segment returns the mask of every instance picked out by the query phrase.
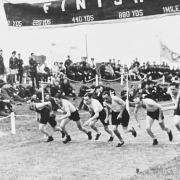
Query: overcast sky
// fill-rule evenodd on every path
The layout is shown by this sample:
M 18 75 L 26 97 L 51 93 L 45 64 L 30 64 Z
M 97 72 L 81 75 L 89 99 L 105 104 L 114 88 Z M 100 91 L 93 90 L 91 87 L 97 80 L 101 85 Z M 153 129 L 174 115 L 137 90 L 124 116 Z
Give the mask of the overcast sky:
M 127 63 L 129 64 L 135 57 L 142 61 L 160 61 L 160 51 L 159 44 L 160 40 L 174 51 L 180 54 L 180 16 L 167 16 L 163 18 L 158 18 L 154 19 L 123 23 L 108 24 L 88 25 L 84 25 L 73 27 L 40 29 L 36 28 L 32 29 L 16 28 L 8 28 L 5 18 L 4 12 L 1 6 L 0 13 L 0 24 L 1 32 L 0 49 L 4 50 L 5 63 L 8 64 L 9 58 L 13 50 L 20 52 L 26 65 L 28 62 L 28 58 L 31 52 L 33 52 L 38 55 L 45 54 L 48 59 L 48 64 L 52 64 L 53 61 L 64 61 L 69 53 L 74 61 L 80 60 L 80 57 L 86 55 L 85 34 L 87 34 L 88 50 L 88 54 L 89 58 L 94 57 L 96 62 L 103 61 L 107 61 L 111 58 L 120 59 L 122 64 Z

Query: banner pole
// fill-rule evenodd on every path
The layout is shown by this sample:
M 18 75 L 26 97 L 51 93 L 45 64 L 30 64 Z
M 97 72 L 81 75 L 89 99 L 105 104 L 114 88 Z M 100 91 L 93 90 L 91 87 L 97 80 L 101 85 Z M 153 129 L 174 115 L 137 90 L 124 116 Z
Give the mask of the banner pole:
M 98 75 L 96 73 L 96 85 L 97 87 L 99 83 L 98 80 Z
M 165 76 L 163 74 L 163 86 L 165 83 Z
M 86 48 L 86 52 L 87 62 L 88 60 L 88 45 L 87 38 L 87 34 L 85 34 L 85 42 Z
M 123 85 L 123 80 L 124 76 L 125 75 L 121 74 L 121 85 Z
M 129 113 L 129 87 L 128 74 L 127 75 L 127 85 L 126 83 L 127 88 L 126 86 L 127 90 L 126 97 L 127 95 L 126 102 L 126 108 Z
M 44 102 L 44 86 L 45 85 L 41 84 L 42 88 L 42 102 Z

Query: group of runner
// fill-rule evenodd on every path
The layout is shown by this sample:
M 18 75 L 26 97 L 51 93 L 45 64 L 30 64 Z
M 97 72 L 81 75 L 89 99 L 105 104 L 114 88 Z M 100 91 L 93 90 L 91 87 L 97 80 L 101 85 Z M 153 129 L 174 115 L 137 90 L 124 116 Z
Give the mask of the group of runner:
M 52 134 L 46 131 L 46 124 L 49 123 L 54 131 L 60 131 L 63 139 L 63 143 L 65 144 L 71 141 L 71 137 L 66 128 L 66 126 L 71 120 L 76 122 L 78 129 L 87 135 L 88 139 L 91 140 L 92 138 L 92 132 L 85 127 L 88 126 L 96 132 L 95 140 L 99 140 L 101 133 L 96 124 L 99 119 L 103 126 L 105 131 L 110 135 L 108 142 L 113 141 L 115 136 L 117 137 L 119 141 L 116 147 L 120 147 L 125 143 L 118 129 L 119 125 L 121 125 L 123 129 L 124 133 L 129 133 L 136 137 L 137 133 L 134 127 L 128 128 L 130 117 L 129 113 L 126 108 L 126 103 L 119 97 L 113 94 L 109 91 L 104 91 L 97 94 L 96 95 L 92 92 L 88 92 L 84 95 L 83 100 L 84 105 L 88 106 L 90 117 L 82 126 L 78 109 L 68 100 L 63 98 L 61 94 L 57 93 L 54 98 L 47 96 L 46 98 L 47 102 L 37 103 L 31 103 L 30 109 L 35 111 L 40 114 L 39 121 L 39 127 L 40 131 L 48 137 L 47 142 L 53 141 Z M 172 130 L 165 126 L 163 111 L 166 110 L 174 109 L 174 122 L 176 127 L 179 132 L 180 130 L 180 100 L 179 85 L 175 83 L 171 83 L 170 86 L 172 100 L 174 105 L 167 108 L 164 108 L 154 100 L 147 98 L 143 99 L 141 95 L 137 94 L 134 99 L 134 106 L 135 104 L 134 112 L 135 118 L 140 129 L 141 126 L 138 116 L 138 111 L 141 107 L 146 108 L 147 113 L 146 116 L 146 130 L 148 134 L 153 140 L 153 145 L 157 145 L 158 141 L 156 137 L 153 133 L 151 129 L 153 124 L 155 120 L 157 120 L 162 130 L 166 132 L 170 142 L 173 138 Z M 55 106 L 56 105 L 59 112 L 60 110 L 63 115 L 57 118 L 54 112 Z M 113 132 L 109 127 L 110 123 L 113 127 Z M 59 127 L 56 120 L 56 119 L 61 122 Z

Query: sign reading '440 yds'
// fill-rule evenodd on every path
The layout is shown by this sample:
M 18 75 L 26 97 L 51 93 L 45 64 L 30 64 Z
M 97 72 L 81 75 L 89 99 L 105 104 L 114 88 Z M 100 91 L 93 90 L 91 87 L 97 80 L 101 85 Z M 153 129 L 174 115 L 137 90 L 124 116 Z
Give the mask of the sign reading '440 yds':
M 12 2 L 4 3 L 4 7 L 9 26 L 14 26 L 18 27 L 23 26 L 40 26 L 63 25 L 68 25 L 84 23 L 92 23 L 105 22 L 111 20 L 118 20 L 120 21 L 135 18 L 139 18 L 151 16 L 158 15 L 176 14 L 180 12 L 180 0 L 41 0 L 39 3 L 39 0 L 20 0 L 23 2 L 14 3 Z

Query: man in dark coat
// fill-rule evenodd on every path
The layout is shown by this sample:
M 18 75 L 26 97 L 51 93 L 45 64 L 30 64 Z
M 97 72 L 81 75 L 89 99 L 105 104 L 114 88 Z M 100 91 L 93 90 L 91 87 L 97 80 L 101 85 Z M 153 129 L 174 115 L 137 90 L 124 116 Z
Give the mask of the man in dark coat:
M 67 56 L 67 60 L 65 61 L 64 65 L 66 68 L 72 64 L 72 59 L 71 61 L 70 56 Z
M 18 70 L 17 79 L 18 80 L 20 84 L 22 84 L 23 70 L 23 60 L 21 59 L 21 55 L 22 54 L 18 53 L 18 59 L 17 66 Z
M 37 73 L 37 63 L 35 59 L 34 53 L 31 53 L 31 55 L 29 59 L 30 70 L 30 74 L 32 82 L 32 86 L 35 87 L 35 82 L 33 81 L 36 81 L 36 85 L 39 90 L 38 74 Z
M 13 50 L 12 55 L 9 60 L 10 75 L 10 79 L 9 77 L 10 82 L 9 83 L 13 85 L 14 82 L 15 84 L 15 77 L 17 73 L 17 64 L 18 60 L 16 56 L 16 51 L 14 51 Z
M 3 50 L 0 50 L 0 78 L 3 79 L 4 77 L 5 71 L 4 60 L 2 54 L 3 54 Z

